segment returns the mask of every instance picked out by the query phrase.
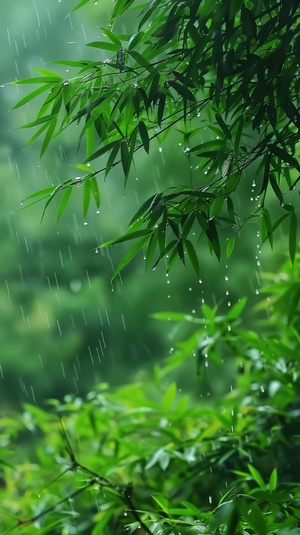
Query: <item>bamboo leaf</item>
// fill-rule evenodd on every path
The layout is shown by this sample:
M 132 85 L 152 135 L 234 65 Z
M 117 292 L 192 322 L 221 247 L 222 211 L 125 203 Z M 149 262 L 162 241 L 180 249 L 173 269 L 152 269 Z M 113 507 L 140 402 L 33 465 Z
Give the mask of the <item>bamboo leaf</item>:
M 145 229 L 141 230 L 130 232 L 117 238 L 111 240 L 101 245 L 100 248 L 108 247 L 112 245 L 118 244 L 124 242 L 130 241 L 130 240 L 138 238 L 142 236 L 148 236 L 152 233 L 151 229 Z
M 149 145 L 150 147 L 148 131 L 146 126 L 144 122 L 143 121 L 139 121 L 138 125 L 139 131 L 144 148 L 147 153 L 149 153 Z
M 116 52 L 118 51 L 119 47 L 117 44 L 109 42 L 101 41 L 94 41 L 96 42 L 91 42 L 86 45 L 87 46 L 100 49 L 109 51 Z
M 89 180 L 85 180 L 83 190 L 83 213 L 84 217 L 86 217 L 89 207 L 90 202 L 91 188 L 90 182 Z
M 60 219 L 65 210 L 71 195 L 73 189 L 70 185 L 65 191 L 61 200 L 58 207 L 57 212 L 57 221 Z
M 88 162 L 97 158 L 103 155 L 107 152 L 114 148 L 116 145 L 116 144 L 120 145 L 120 141 L 118 140 L 116 141 L 110 142 L 105 145 L 90 156 L 87 160 L 87 162 Z
M 121 142 L 122 141 L 117 141 L 119 142 L 115 142 L 115 145 L 111 151 L 111 152 L 107 161 L 107 162 L 105 170 L 105 177 L 107 176 L 110 170 L 114 164 L 120 148 Z
M 248 464 L 248 468 L 251 475 L 254 480 L 258 485 L 261 489 L 265 490 L 266 488 L 266 486 L 261 475 L 260 474 L 252 465 Z
M 220 262 L 220 258 L 221 252 L 219 238 L 214 219 L 213 217 L 212 219 L 208 220 L 208 227 L 206 231 L 206 234 L 211 244 L 212 248 Z
M 98 185 L 97 178 L 96 180 L 95 176 L 92 176 L 89 180 L 91 187 L 91 191 L 93 195 L 95 202 L 97 208 L 99 208 L 101 201 L 100 191 Z
M 15 104 L 12 109 L 15 109 L 20 107 L 27 103 L 31 100 L 35 98 L 41 94 L 46 91 L 49 91 L 49 86 L 42 86 L 31 92 Z
M 292 264 L 294 263 L 297 246 L 297 217 L 294 211 L 293 213 L 292 211 L 290 219 L 289 236 L 289 251 L 290 257 Z
M 149 238 L 147 234 L 143 239 L 138 242 L 138 244 L 133 247 L 123 258 L 115 270 L 112 277 L 112 280 L 114 280 L 116 276 L 120 273 L 120 271 L 124 269 L 128 264 L 138 253 L 143 247 L 148 240 Z
M 269 488 L 271 492 L 276 490 L 277 488 L 277 470 L 278 469 L 274 468 L 270 476 L 269 481 Z
M 44 154 L 53 136 L 55 129 L 57 121 L 56 117 L 55 119 L 52 120 L 49 126 L 44 139 L 40 153 L 40 158 Z
M 122 43 L 120 39 L 111 31 L 109 29 L 105 28 L 102 27 L 101 29 L 104 35 L 113 43 L 119 48 L 122 47 Z
M 200 274 L 200 268 L 197 254 L 193 245 L 191 241 L 189 240 L 185 240 L 184 244 L 189 257 L 191 263 L 195 273 L 199 280 Z
M 284 204 L 283 196 L 281 190 L 278 185 L 276 180 L 274 174 L 270 174 L 269 179 L 273 190 L 280 203 L 280 204 Z
M 49 123 L 58 116 L 55 114 L 50 114 L 46 116 L 44 116 L 39 118 L 34 121 L 28 123 L 22 126 L 21 129 L 24 129 L 34 127 L 47 122 L 48 123 Z
M 226 258 L 229 259 L 232 254 L 232 253 L 234 249 L 235 241 L 235 236 L 230 236 L 228 240 L 227 239 L 226 254 Z
M 90 0 L 81 0 L 72 10 L 73 12 L 87 4 Z
M 219 125 L 226 137 L 230 140 L 232 139 L 232 136 L 230 131 L 228 127 L 224 121 L 221 115 L 217 113 L 215 116 L 216 119 Z
M 276 156 L 287 163 L 294 167 L 299 168 L 299 165 L 297 160 L 284 149 L 277 146 L 277 145 L 271 144 L 273 145 L 269 145 L 270 151 Z
M 9 83 L 16 85 L 37 84 L 51 84 L 56 83 L 62 78 L 58 78 L 57 75 L 55 76 L 47 76 L 35 77 L 24 79 L 13 81 Z M 49 90 L 49 86 L 47 86 L 48 91 Z

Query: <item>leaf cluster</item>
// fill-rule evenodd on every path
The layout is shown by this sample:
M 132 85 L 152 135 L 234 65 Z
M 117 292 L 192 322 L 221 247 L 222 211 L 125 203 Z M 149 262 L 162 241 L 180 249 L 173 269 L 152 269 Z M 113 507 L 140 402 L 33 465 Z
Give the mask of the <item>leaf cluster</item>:
M 74 533 L 98 535 L 142 532 L 156 535 L 202 533 L 242 534 L 246 531 L 263 535 L 297 530 L 300 516 L 299 503 L 299 434 L 298 425 L 299 403 L 299 331 L 286 317 L 285 303 L 279 299 L 284 296 L 286 280 L 296 289 L 299 284 L 299 255 L 293 271 L 286 265 L 276 288 L 265 287 L 270 299 L 267 306 L 273 314 L 263 329 L 263 335 L 244 329 L 242 318 L 246 300 L 238 301 L 226 315 L 220 315 L 216 307 L 203 306 L 203 317 L 163 313 L 157 316 L 160 320 L 189 322 L 194 328 L 193 334 L 179 344 L 175 351 L 150 373 L 139 374 L 135 381 L 114 390 L 103 383 L 85 397 L 68 395 L 62 403 L 52 398 L 44 409 L 26 404 L 22 415 L 6 415 L 1 418 L 1 476 L 4 487 L 0 489 L 2 527 L 5 533 L 43 534 L 64 535 Z M 171 376 L 179 377 L 184 370 L 209 380 L 211 365 L 228 366 L 232 360 L 236 369 L 230 393 L 221 396 L 213 405 L 199 396 L 186 395 Z M 16 447 L 21 435 L 27 439 L 20 452 Z
M 87 44 L 99 51 L 99 60 L 54 61 L 75 70 L 75 75 L 66 80 L 52 71 L 35 69 L 40 76 L 14 82 L 18 84 L 38 84 L 38 88 L 21 99 L 14 107 L 19 108 L 46 92 L 46 97 L 35 119 L 22 127 L 36 129 L 28 144 L 43 136 L 41 155 L 47 150 L 50 142 L 73 124 L 78 127 L 78 146 L 85 142 L 86 160 L 77 166 L 84 172 L 83 211 L 86 216 L 92 196 L 99 208 L 100 194 L 96 177 L 107 176 L 116 165 L 121 167 L 126 187 L 136 151 L 143 150 L 152 157 L 151 152 L 155 138 L 164 139 L 176 128 L 182 133 L 182 143 L 190 168 L 183 186 L 170 192 L 163 191 L 148 199 L 133 218 L 126 236 L 110 241 L 106 245 L 135 238 L 142 238 L 129 252 L 116 270 L 115 275 L 143 248 L 149 266 L 153 267 L 164 258 L 168 270 L 177 259 L 185 263 L 187 257 L 199 277 L 199 239 L 203 236 L 218 259 L 223 248 L 229 257 L 234 247 L 234 237 L 249 219 L 255 217 L 260 219 L 262 238 L 272 246 L 274 231 L 289 219 L 289 255 L 294 262 L 297 246 L 297 208 L 287 199 L 298 184 L 300 167 L 299 160 L 299 52 L 300 34 L 296 1 L 260 0 L 254 4 L 244 1 L 218 3 L 195 0 L 171 4 L 165 0 L 156 0 L 140 5 L 133 0 L 117 0 L 113 9 L 109 26 L 102 29 L 104 39 Z M 51 191 L 42 190 L 34 194 L 39 199 L 47 199 L 45 209 L 56 195 L 63 193 L 56 217 L 61 217 L 68 203 L 72 189 L 77 183 L 75 179 L 63 182 Z M 241 189 L 241 183 L 250 176 L 256 185 L 256 193 L 249 206 L 248 199 L 242 199 L 243 209 L 237 209 L 237 194 Z M 130 11 L 135 18 L 135 34 L 118 33 L 124 14 Z M 277 199 L 281 214 L 274 219 L 269 207 L 269 196 Z M 75 10 L 87 4 L 89 0 L 84 0 L 75 5 Z M 85 169 L 94 160 L 95 170 Z

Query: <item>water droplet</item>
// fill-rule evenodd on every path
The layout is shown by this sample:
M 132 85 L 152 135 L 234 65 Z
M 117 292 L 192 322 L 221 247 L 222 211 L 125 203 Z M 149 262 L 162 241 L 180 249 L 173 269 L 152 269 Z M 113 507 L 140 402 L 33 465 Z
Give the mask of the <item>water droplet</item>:
M 88 223 L 87 221 L 84 221 L 84 224 L 85 226 L 89 224 Z

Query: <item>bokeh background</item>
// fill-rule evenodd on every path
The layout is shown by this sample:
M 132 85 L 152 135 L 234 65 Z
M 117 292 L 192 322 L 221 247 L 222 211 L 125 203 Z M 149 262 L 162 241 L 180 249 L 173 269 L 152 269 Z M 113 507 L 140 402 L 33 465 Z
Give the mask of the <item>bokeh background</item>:
M 170 352 L 178 340 L 185 335 L 185 327 L 157 321 L 150 316 L 157 311 L 172 310 L 201 316 L 201 305 L 205 302 L 211 306 L 217 303 L 223 311 L 245 295 L 250 299 L 245 318 L 248 328 L 252 325 L 251 307 L 257 302 L 263 271 L 275 272 L 285 255 L 284 236 L 279 236 L 273 254 L 266 246 L 261 250 L 257 224 L 249 224 L 237 238 L 236 250 L 228 262 L 224 260 L 219 264 L 211 256 L 207 244 L 200 242 L 201 281 L 196 280 L 193 271 L 178 264 L 167 277 L 163 266 L 145 273 L 143 257 L 138 257 L 112 286 L 110 281 L 113 270 L 127 249 L 126 245 L 94 252 L 98 245 L 124 231 L 132 215 L 146 198 L 154 192 L 187 179 L 190 163 L 180 144 L 177 130 L 172 132 L 166 142 L 153 144 L 149 156 L 139 153 L 124 194 L 122 171 L 115 167 L 106 181 L 99 175 L 102 202 L 99 212 L 92 205 L 85 221 L 82 213 L 82 192 L 80 188 L 73 192 L 70 204 L 60 221 L 56 221 L 55 207 L 50 207 L 41 225 L 42 204 L 24 209 L 23 200 L 33 192 L 79 174 L 72 165 L 81 162 L 81 149 L 77 152 L 76 128 L 66 133 L 53 144 L 43 158 L 39 158 L 40 142 L 24 147 L 32 132 L 17 129 L 34 118 L 38 108 L 34 102 L 23 108 L 12 110 L 15 102 L 35 87 L 9 85 L 10 81 L 31 76 L 35 67 L 57 70 L 67 78 L 73 75 L 70 69 L 51 65 L 51 60 L 60 59 L 104 58 L 100 52 L 84 46 L 101 36 L 101 27 L 106 26 L 113 6 L 111 0 L 91 1 L 83 9 L 70 13 L 76 2 L 72 0 L 12 0 L 2 9 L 0 24 L 1 66 L 0 111 L 0 233 L 1 239 L 0 260 L 0 409 L 20 407 L 24 401 L 41 405 L 47 398 L 62 397 L 69 392 L 86 393 L 98 382 L 107 381 L 115 385 L 129 380 L 140 370 L 149 368 Z M 240 207 L 254 195 L 253 176 L 245 175 L 239 201 Z M 217 388 L 226 388 L 226 366 L 223 374 L 216 371 Z M 118 30 L 128 32 L 135 26 L 132 16 L 124 19 L 124 26 Z M 190 381 L 196 376 L 196 366 L 191 362 Z M 194 169 L 194 180 L 202 180 Z

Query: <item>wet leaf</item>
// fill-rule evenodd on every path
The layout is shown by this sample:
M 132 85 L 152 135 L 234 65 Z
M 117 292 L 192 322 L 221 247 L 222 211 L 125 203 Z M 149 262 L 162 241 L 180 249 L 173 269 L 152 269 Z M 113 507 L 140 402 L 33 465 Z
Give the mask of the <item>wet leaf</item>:
M 115 270 L 112 277 L 113 281 L 117 275 L 124 269 L 139 252 L 143 247 L 148 240 L 148 235 L 138 242 L 138 244 L 133 247 L 123 258 Z M 101 246 L 102 247 L 105 245 Z
M 230 236 L 230 238 L 228 238 L 226 248 L 226 256 L 228 260 L 231 256 L 234 249 L 235 243 L 235 236 Z
M 65 191 L 61 200 L 58 206 L 57 211 L 57 221 L 60 219 L 64 212 L 69 201 L 73 189 L 70 185 Z
M 147 153 L 149 153 L 149 147 L 150 147 L 148 131 L 146 126 L 144 122 L 143 121 L 139 121 L 138 125 L 139 131 L 144 148 Z
M 297 247 L 297 225 L 298 225 L 297 221 L 297 217 L 294 211 L 293 213 L 292 211 L 290 219 L 289 236 L 289 251 L 291 262 L 294 263 Z
M 230 140 L 232 139 L 232 136 L 230 131 L 228 127 L 224 121 L 221 115 L 220 114 L 216 114 L 215 117 L 219 125 L 226 137 Z
M 45 136 L 40 153 L 40 157 L 44 154 L 53 136 L 55 129 L 57 121 L 57 119 L 56 118 L 51 121 Z
M 194 271 L 198 279 L 199 279 L 200 275 L 200 268 L 197 254 L 193 245 L 191 241 L 189 240 L 184 240 L 184 245 L 188 254 L 191 263 Z
M 90 202 L 91 188 L 90 182 L 89 180 L 85 180 L 84 182 L 83 189 L 83 213 L 84 217 L 86 217 L 89 207 Z

